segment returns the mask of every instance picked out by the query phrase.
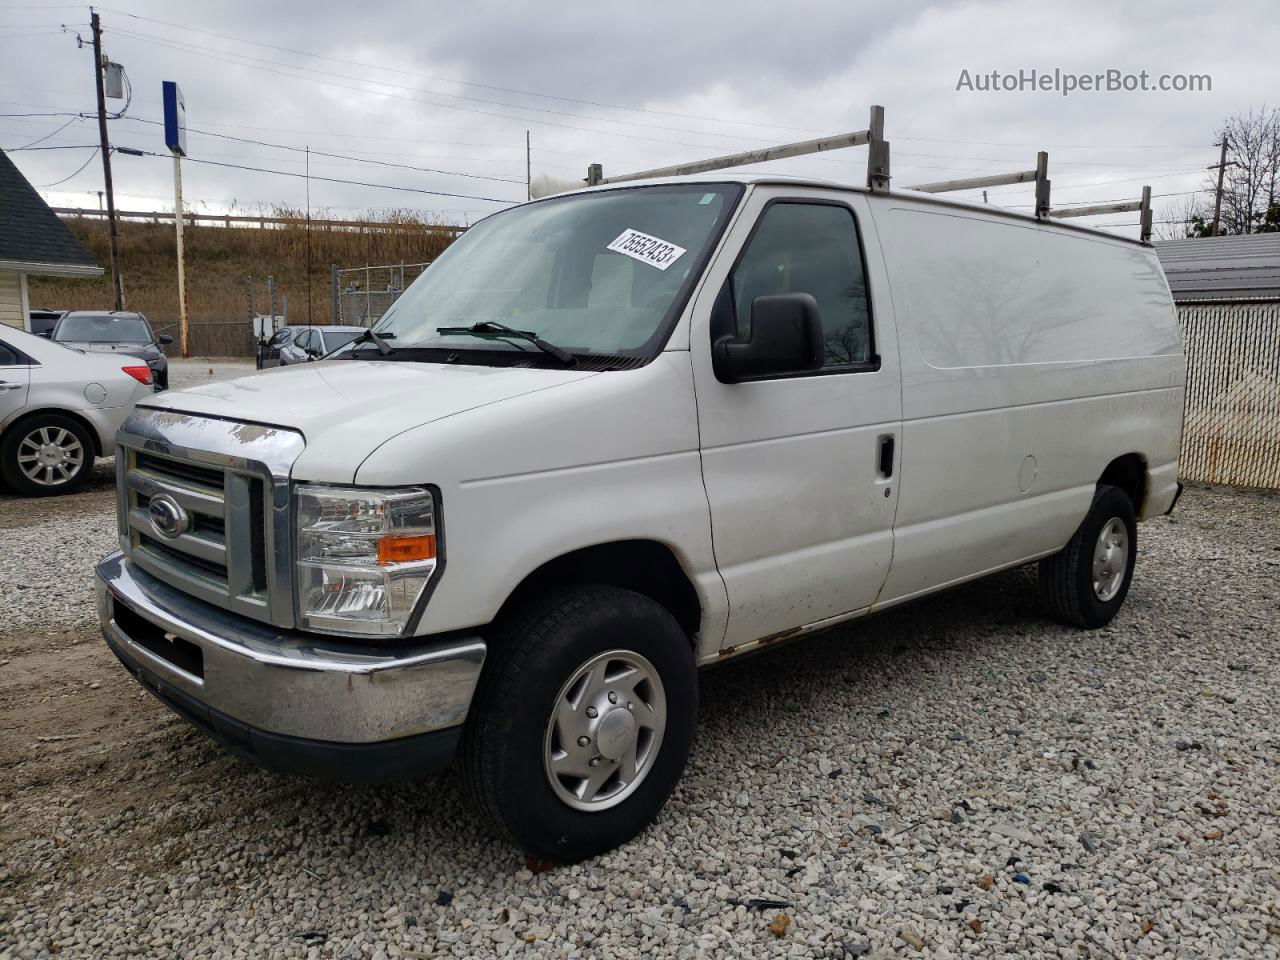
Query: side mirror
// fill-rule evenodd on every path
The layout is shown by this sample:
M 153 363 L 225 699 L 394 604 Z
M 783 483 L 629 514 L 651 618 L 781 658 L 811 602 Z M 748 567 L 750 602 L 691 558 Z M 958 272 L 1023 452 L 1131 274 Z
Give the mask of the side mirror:
M 155 338 L 160 345 L 170 345 L 174 343 L 174 337 L 170 335 L 162 334 Z
M 824 358 L 824 335 L 818 305 L 812 295 L 804 293 L 790 293 L 757 297 L 752 303 L 749 338 L 741 339 L 731 335 L 721 337 L 712 345 L 713 368 L 719 380 L 730 383 L 778 374 L 814 371 L 822 367 Z
M 53 330 L 46 330 L 35 334 L 40 337 L 48 339 L 52 339 L 53 334 Z

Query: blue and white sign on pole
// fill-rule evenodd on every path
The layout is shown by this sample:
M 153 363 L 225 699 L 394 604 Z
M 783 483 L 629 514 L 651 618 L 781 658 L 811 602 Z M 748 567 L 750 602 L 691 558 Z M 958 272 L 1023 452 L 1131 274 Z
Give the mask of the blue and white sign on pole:
M 186 156 L 186 123 L 185 104 L 182 92 L 174 81 L 162 81 L 165 142 L 170 151 L 178 156 Z

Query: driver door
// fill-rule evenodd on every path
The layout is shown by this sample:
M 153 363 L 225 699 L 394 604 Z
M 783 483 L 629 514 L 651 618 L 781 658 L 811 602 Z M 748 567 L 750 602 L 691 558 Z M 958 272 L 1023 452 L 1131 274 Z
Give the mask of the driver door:
M 867 612 L 887 578 L 892 552 L 901 411 L 897 342 L 886 279 L 866 199 L 860 193 L 765 186 L 753 189 L 701 291 L 694 309 L 691 342 L 705 487 L 709 503 L 717 565 L 727 589 L 730 611 L 722 648 L 731 648 Z M 824 363 L 820 369 L 733 383 L 720 382 L 713 368 L 711 346 L 717 330 L 734 323 L 739 337 L 750 333 L 751 303 L 757 296 L 808 292 L 818 302 L 824 333 Z

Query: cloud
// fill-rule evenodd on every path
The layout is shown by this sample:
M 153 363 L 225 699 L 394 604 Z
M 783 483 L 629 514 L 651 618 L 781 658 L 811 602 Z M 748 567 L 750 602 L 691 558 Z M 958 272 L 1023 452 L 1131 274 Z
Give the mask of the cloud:
M 158 120 L 160 80 L 177 79 L 187 96 L 189 124 L 199 130 L 400 164 L 470 173 L 473 179 L 313 155 L 312 175 L 516 201 L 523 196 L 525 130 L 531 131 L 533 170 L 578 177 L 593 160 L 615 173 L 865 126 L 870 103 L 885 104 L 897 185 L 1031 166 L 1037 146 L 1048 145 L 1055 196 L 1060 201 L 1104 200 L 1137 193 L 1146 175 L 1159 195 L 1197 188 L 1214 155 L 1214 132 L 1225 116 L 1256 106 L 1280 81 L 1270 6 L 1257 1 L 1214 10 L 1194 2 L 1046 5 L 1005 2 L 930 3 L 724 2 L 428 4 L 395 0 L 350 4 L 230 2 L 216 5 L 146 0 L 127 7 L 142 20 L 104 9 L 105 49 L 127 68 L 135 90 L 130 116 Z M 88 54 L 56 29 L 60 11 L 3 14 L 0 112 L 93 109 Z M 960 72 L 1032 69 L 1089 73 L 1108 70 L 1211 74 L 1214 88 L 1207 93 L 980 93 L 955 90 Z M 190 162 L 184 174 L 187 195 L 214 212 L 237 203 L 301 204 L 306 184 L 297 179 Z M 496 206 L 483 200 L 409 193 L 315 180 L 311 203 L 339 214 L 374 207 L 415 207 L 469 220 Z M 165 159 L 115 157 L 121 206 L 159 208 L 171 205 L 171 166 Z M 193 134 L 192 158 L 302 173 L 303 154 Z M 863 180 L 864 152 L 783 161 L 770 169 L 829 179 Z M 83 150 L 15 153 L 20 166 L 37 185 L 61 179 L 83 162 Z M 21 145 L 53 131 L 66 117 L 0 118 L 0 145 Z M 95 205 L 101 166 L 94 164 L 49 195 L 60 204 Z M 113 142 L 163 151 L 158 128 L 128 119 L 111 122 Z M 84 121 L 51 138 L 49 145 L 93 143 L 97 129 Z M 1030 203 L 1029 189 L 992 190 L 1004 203 Z

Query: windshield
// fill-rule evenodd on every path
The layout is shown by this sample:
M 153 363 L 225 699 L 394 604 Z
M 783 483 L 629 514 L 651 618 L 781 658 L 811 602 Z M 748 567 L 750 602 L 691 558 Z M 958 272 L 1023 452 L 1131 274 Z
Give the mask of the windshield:
M 364 332 L 362 330 L 356 330 L 352 331 L 325 331 L 323 335 L 324 343 L 325 347 L 330 350 L 334 350 L 349 343 Z
M 526 339 L 489 332 L 483 340 L 457 331 L 441 333 L 440 328 L 460 328 L 491 320 L 530 333 L 573 353 L 643 356 L 668 333 L 669 325 L 742 190 L 727 183 L 632 188 L 578 195 L 532 203 L 492 216 L 470 228 L 407 289 L 376 325 L 376 331 L 392 340 L 396 349 L 430 346 L 452 350 L 536 350 Z
M 56 329 L 54 339 L 60 341 L 115 343 L 151 343 L 153 338 L 147 322 L 142 317 L 132 316 L 101 315 L 66 315 Z

